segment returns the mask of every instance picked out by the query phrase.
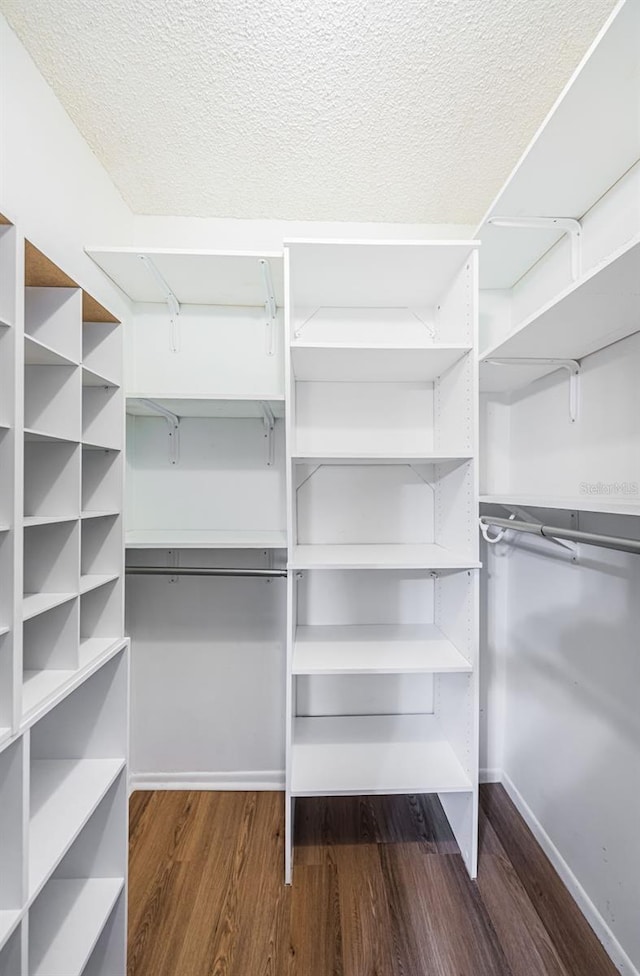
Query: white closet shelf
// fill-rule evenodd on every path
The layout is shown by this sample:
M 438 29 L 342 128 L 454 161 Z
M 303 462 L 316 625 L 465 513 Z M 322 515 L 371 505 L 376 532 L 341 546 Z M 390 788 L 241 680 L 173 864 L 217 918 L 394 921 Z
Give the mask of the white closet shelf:
M 640 237 L 636 237 L 605 261 L 515 328 L 505 339 L 486 350 L 481 356 L 480 389 L 484 392 L 504 392 L 521 387 L 536 378 L 551 372 L 558 368 L 553 364 L 545 365 L 493 364 L 484 361 L 494 359 L 580 359 L 616 341 L 640 330 L 638 311 L 640 299 Z
M 26 334 L 24 336 L 24 360 L 25 364 L 45 365 L 57 365 L 77 367 L 79 365 L 78 361 L 71 359 L 40 340 Z
M 10 526 L 7 524 L 0 524 L 0 532 L 7 532 L 10 530 Z
M 83 439 L 82 444 L 83 449 L 106 452 L 120 452 L 121 448 L 112 444 L 99 443 Z
M 560 232 L 501 228 L 487 223 L 492 216 L 517 217 L 521 215 L 533 216 L 580 217 L 640 158 L 640 127 L 629 122 L 629 106 L 635 105 L 640 84 L 640 60 L 637 55 L 637 39 L 640 33 L 640 5 L 632 3 L 618 5 L 558 99 L 479 226 L 476 236 L 482 240 L 482 259 L 480 263 L 480 288 L 485 289 L 510 289 L 560 237 Z
M 110 574 L 82 574 L 80 578 L 80 593 L 83 594 L 107 584 L 118 579 L 119 573 L 112 573 Z
M 127 394 L 126 403 L 126 412 L 130 415 L 139 416 L 158 417 L 157 413 L 141 401 L 148 399 L 181 418 L 228 418 L 232 419 L 257 418 L 263 419 L 264 415 L 262 403 L 266 403 L 276 418 L 284 417 L 284 395 L 227 394 L 218 396 L 171 396 L 148 393 Z
M 115 517 L 120 514 L 118 510 L 100 510 L 92 511 L 82 511 L 80 517 L 83 520 L 102 518 Z
M 80 438 L 71 438 L 44 432 L 40 430 L 32 428 L 24 428 L 24 437 L 25 441 L 30 441 L 52 443 L 59 443 L 74 444 L 80 442 Z
M 31 760 L 31 806 L 32 812 L 29 828 L 29 899 L 35 897 L 77 836 L 125 765 L 125 759 L 107 759 Z
M 291 345 L 292 364 L 295 377 L 298 381 L 360 382 L 432 382 L 469 352 L 471 347 L 464 345 L 411 345 L 402 347 L 381 344 L 372 346 L 319 343 L 312 344 L 299 342 Z
M 100 387 L 119 388 L 120 384 L 111 378 L 106 377 L 84 365 L 82 367 L 82 385 L 86 387 L 91 386 Z
M 481 564 L 472 558 L 449 550 L 437 544 L 303 544 L 294 547 L 289 564 L 289 569 L 409 569 L 413 568 L 453 570 L 479 568 Z
M 134 302 L 166 303 L 166 292 L 160 283 L 163 279 L 180 303 L 198 305 L 247 306 L 264 306 L 266 299 L 262 268 L 259 262 L 264 258 L 268 261 L 277 305 L 282 307 L 284 302 L 283 255 L 281 251 L 228 251 L 91 246 L 85 248 L 86 253 Z M 160 281 L 140 257 L 144 255 L 150 260 L 160 276 Z
M 20 910 L 6 909 L 0 909 L 0 946 L 2 946 L 15 928 L 22 914 Z
M 23 597 L 23 619 L 25 620 L 45 612 L 50 609 L 65 603 L 75 598 L 78 594 L 74 592 L 45 593 L 25 593 Z
M 287 545 L 286 531 L 234 530 L 227 531 L 219 530 L 131 530 L 126 533 L 126 548 L 137 549 L 285 549 Z
M 472 672 L 471 664 L 436 625 L 318 625 L 297 627 L 294 642 L 292 669 L 294 674 L 436 673 L 455 672 Z
M 123 638 L 81 638 L 79 648 L 78 669 L 44 669 L 23 671 L 22 700 L 22 712 L 23 722 L 28 722 L 36 715 L 40 716 L 60 700 L 61 696 L 80 684 L 99 666 L 109 658 L 113 652 L 122 647 Z
M 75 515 L 34 516 L 24 516 L 23 521 L 23 527 L 25 528 L 44 525 L 69 522 L 78 520 L 79 516 Z
M 297 451 L 292 454 L 293 463 L 308 464 L 370 464 L 374 465 L 387 464 L 414 464 L 465 463 L 474 459 L 471 454 L 460 453 L 450 454 L 422 452 L 404 452 L 397 454 L 390 452 L 385 453 L 348 451 L 322 452 L 311 452 Z
M 38 906 L 37 927 L 30 929 L 30 960 L 35 961 L 31 969 L 32 976 L 80 976 L 84 969 L 114 906 L 124 886 L 124 878 L 88 878 L 84 879 L 52 879 L 41 896 L 47 904 Z
M 472 788 L 471 782 L 433 715 L 367 715 L 363 716 L 326 716 L 294 719 L 291 788 L 294 796 L 391 794 L 396 793 L 469 792 Z
M 640 516 L 640 496 L 635 501 L 629 500 L 629 496 L 625 499 L 597 496 L 582 495 L 578 496 L 497 494 L 493 495 L 480 495 L 480 503 L 515 507 L 553 509 L 596 513 Z

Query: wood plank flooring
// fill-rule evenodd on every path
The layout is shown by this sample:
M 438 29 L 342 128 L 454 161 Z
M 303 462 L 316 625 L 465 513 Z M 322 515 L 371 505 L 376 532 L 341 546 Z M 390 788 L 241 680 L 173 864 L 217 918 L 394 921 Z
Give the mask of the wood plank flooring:
M 435 796 L 361 797 L 297 800 L 294 886 L 283 886 L 283 794 L 277 793 L 147 792 L 133 793 L 130 806 L 129 976 L 616 976 L 616 970 L 500 785 L 482 787 L 480 862 L 477 883 L 470 882 L 441 808 Z

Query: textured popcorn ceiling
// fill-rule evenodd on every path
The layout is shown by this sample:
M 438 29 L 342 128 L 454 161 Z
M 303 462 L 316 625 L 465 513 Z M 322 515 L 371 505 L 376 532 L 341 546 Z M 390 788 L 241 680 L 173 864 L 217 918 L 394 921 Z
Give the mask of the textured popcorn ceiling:
M 111 0 L 0 0 L 0 7 L 135 213 L 325 220 L 474 223 L 481 216 L 615 4 L 611 0 Z

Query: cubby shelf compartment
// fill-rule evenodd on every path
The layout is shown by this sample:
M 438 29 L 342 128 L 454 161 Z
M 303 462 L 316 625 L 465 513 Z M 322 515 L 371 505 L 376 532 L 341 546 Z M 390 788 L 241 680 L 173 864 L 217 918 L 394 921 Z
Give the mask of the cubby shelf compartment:
M 436 625 L 402 625 L 330 625 L 298 626 L 295 633 L 292 666 L 292 673 L 300 675 L 426 673 L 469 672 L 473 670 L 472 665 Z
M 121 417 L 122 399 L 120 388 L 116 386 L 106 386 L 102 383 L 98 385 L 83 385 L 82 390 L 82 443 L 95 444 L 108 448 L 118 449 L 121 447 L 122 429 Z
M 35 440 L 24 442 L 24 526 L 43 524 L 59 521 L 68 521 L 78 517 L 80 505 L 80 452 L 77 444 Z
M 216 530 L 174 530 L 134 530 L 126 532 L 126 547 L 133 549 L 283 549 L 287 546 L 286 531 L 232 530 L 228 531 Z
M 22 713 L 24 719 L 37 710 L 74 676 L 78 668 L 79 612 L 78 601 L 74 599 L 23 622 L 23 666 Z
M 82 362 L 85 371 L 97 377 L 108 377 L 111 382 L 107 385 L 120 385 L 122 370 L 122 362 L 121 325 L 117 323 L 84 321 L 82 328 Z
M 241 419 L 264 418 L 263 403 L 267 405 L 276 418 L 284 417 L 284 395 L 228 394 L 212 395 L 172 396 L 165 394 L 143 393 L 128 393 L 126 399 L 126 412 L 133 416 L 159 416 L 143 401 L 148 400 L 152 401 L 180 418 Z
M 31 336 L 25 334 L 24 339 L 25 344 L 24 353 L 24 364 L 37 365 L 77 366 L 78 362 L 68 358 L 57 351 L 45 343 Z
M 357 795 L 472 791 L 472 784 L 433 715 L 377 715 L 373 716 L 324 716 L 294 719 L 291 790 L 293 796 Z
M 80 368 L 75 366 L 27 364 L 25 368 L 25 386 L 24 417 L 26 429 L 39 431 L 54 438 L 73 440 L 80 438 Z
M 27 343 L 31 340 L 50 352 L 44 354 L 57 354 L 66 361 L 77 364 L 81 357 L 82 292 L 79 288 L 63 287 L 26 287 L 25 292 L 25 331 Z
M 292 365 L 295 378 L 300 381 L 357 382 L 432 382 L 470 351 L 470 346 L 421 345 L 398 347 L 391 344 L 367 345 L 308 344 L 296 343 L 291 346 Z
M 547 495 L 491 494 L 480 495 L 480 504 L 497 505 L 508 507 L 536 508 L 608 514 L 640 516 L 640 499 L 635 501 L 612 497 L 592 496 L 586 494 L 577 496 Z
M 88 878 L 84 879 L 52 879 L 33 906 L 30 915 L 29 955 L 31 976 L 81 976 L 109 916 L 124 886 L 124 878 Z
M 32 811 L 29 828 L 29 898 L 35 897 L 51 873 L 67 851 L 124 766 L 124 759 L 103 759 L 31 760 L 31 803 Z
M 298 545 L 293 548 L 288 567 L 295 570 L 314 569 L 413 569 L 450 570 L 479 568 L 481 563 L 460 553 L 452 552 L 437 544 L 384 544 L 320 544 Z

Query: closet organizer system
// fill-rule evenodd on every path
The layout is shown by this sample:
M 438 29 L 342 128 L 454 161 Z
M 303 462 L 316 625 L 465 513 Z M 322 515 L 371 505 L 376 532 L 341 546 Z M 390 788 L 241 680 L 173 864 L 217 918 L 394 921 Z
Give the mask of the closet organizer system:
M 128 641 L 124 639 L 123 599 L 121 326 L 116 319 L 22 236 L 18 225 L 0 216 L 0 976 L 112 976 L 125 971 L 126 954 Z
M 164 600 L 172 579 L 179 580 L 181 604 L 192 602 L 187 575 L 287 577 L 263 595 L 265 625 L 286 652 L 286 881 L 292 881 L 293 808 L 297 796 L 430 792 L 439 794 L 471 876 L 476 872 L 478 749 L 477 615 L 478 611 L 477 380 L 477 251 L 474 242 L 389 242 L 291 241 L 283 255 L 89 249 L 91 256 L 134 302 L 128 396 L 128 586 L 143 588 L 145 611 Z M 234 580 L 226 602 L 255 601 L 246 583 Z M 286 587 L 286 612 L 280 616 L 267 604 L 283 598 Z M 218 625 L 229 626 L 223 610 Z

